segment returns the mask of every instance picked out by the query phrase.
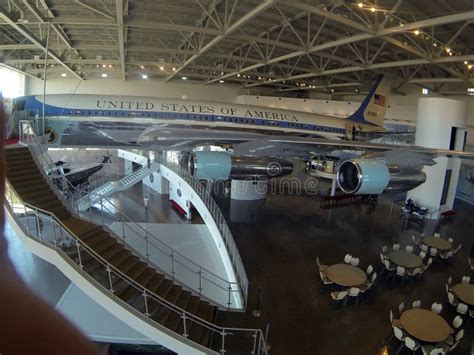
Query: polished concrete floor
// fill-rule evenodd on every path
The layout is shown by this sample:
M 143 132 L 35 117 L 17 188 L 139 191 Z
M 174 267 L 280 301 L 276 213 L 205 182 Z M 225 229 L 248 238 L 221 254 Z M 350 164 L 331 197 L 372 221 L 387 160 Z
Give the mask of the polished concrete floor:
M 474 227 L 474 207 L 459 201 L 455 206 L 457 214 L 452 224 L 440 225 L 427 223 L 423 226 L 409 224 L 405 227 L 396 208 L 390 216 L 390 202 L 385 198 L 380 198 L 377 206 L 362 204 L 334 208 L 328 210 L 319 208 L 319 198 L 312 196 L 288 197 L 290 196 L 268 196 L 264 206 L 252 211 L 259 216 L 252 222 L 230 222 L 230 227 L 235 238 L 251 284 L 250 310 L 256 305 L 256 289 L 260 288 L 264 322 L 270 322 L 269 342 L 272 354 L 387 354 L 396 353 L 398 343 L 392 342 L 389 348 L 384 342 L 391 334 L 389 319 L 389 309 L 395 310 L 401 301 L 411 304 L 413 300 L 420 299 L 423 307 L 429 308 L 434 301 L 442 302 L 445 309 L 442 314 L 451 322 L 454 314 L 447 301 L 445 284 L 450 274 L 459 282 L 462 275 L 469 273 L 467 259 L 474 239 L 472 231 Z M 417 235 L 423 231 L 427 233 L 438 231 L 444 236 L 450 236 L 463 245 L 452 265 L 441 262 L 433 264 L 421 281 L 406 282 L 402 287 L 399 281 L 392 282 L 380 277 L 368 296 L 360 300 L 358 308 L 352 302 L 342 309 L 335 308 L 328 291 L 320 291 L 315 260 L 318 255 L 323 264 L 341 263 L 346 253 L 359 257 L 363 268 L 371 264 L 379 271 L 381 267 L 379 254 L 383 245 L 391 245 L 396 242 L 404 246 L 410 242 L 412 233 Z M 466 329 L 466 334 L 455 354 L 474 354 L 474 321 Z M 231 221 L 232 201 L 222 199 L 221 203 Z

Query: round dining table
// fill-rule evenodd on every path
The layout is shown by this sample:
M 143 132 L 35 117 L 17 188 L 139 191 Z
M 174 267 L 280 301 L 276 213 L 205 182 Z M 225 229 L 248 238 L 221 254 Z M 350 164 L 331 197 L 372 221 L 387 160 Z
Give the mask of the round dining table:
M 449 337 L 452 329 L 443 317 L 429 310 L 417 308 L 413 308 L 403 312 L 400 318 L 400 322 L 404 330 L 413 337 L 425 342 L 435 343 L 444 341 Z
M 462 302 L 471 306 L 474 306 L 474 284 L 464 283 L 460 283 L 455 285 L 451 288 L 451 290 L 456 297 Z
M 392 251 L 392 252 L 388 254 L 389 259 L 396 264 L 403 267 L 410 268 L 414 268 L 419 267 L 423 265 L 423 259 L 419 256 L 412 253 L 401 250 L 397 251 Z
M 367 274 L 362 270 L 356 267 L 346 264 L 336 264 L 329 266 L 326 270 L 326 277 L 332 281 L 336 284 L 347 287 L 354 287 L 359 286 L 363 284 L 367 281 Z
M 427 246 L 435 248 L 439 250 L 448 250 L 452 248 L 452 245 L 448 240 L 440 238 L 430 237 L 426 237 L 421 241 Z

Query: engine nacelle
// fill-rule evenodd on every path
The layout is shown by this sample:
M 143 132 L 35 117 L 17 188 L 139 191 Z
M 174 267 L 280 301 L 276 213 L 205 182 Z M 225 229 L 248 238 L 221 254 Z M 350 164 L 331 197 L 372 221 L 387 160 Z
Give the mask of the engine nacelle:
M 337 173 L 337 181 L 339 186 L 345 193 L 358 194 L 379 194 L 385 191 L 397 192 L 408 191 L 420 185 L 426 181 L 426 174 L 420 170 L 410 167 L 406 167 L 395 165 L 387 165 L 383 160 L 375 159 L 353 159 L 343 162 L 340 166 Z
M 261 157 L 232 155 L 226 152 L 214 152 L 198 151 L 190 154 L 188 162 L 188 169 L 191 175 L 199 179 L 217 180 L 259 178 L 273 178 L 283 176 L 291 173 L 293 169 L 293 164 L 285 160 L 272 157 Z

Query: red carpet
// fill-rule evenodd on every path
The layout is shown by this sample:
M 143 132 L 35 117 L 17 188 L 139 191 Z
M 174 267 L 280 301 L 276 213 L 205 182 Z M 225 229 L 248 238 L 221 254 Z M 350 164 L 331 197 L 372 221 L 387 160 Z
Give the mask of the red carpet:
M 9 138 L 11 139 L 6 139 L 4 142 L 5 145 L 8 145 L 17 144 L 19 140 L 18 138 Z

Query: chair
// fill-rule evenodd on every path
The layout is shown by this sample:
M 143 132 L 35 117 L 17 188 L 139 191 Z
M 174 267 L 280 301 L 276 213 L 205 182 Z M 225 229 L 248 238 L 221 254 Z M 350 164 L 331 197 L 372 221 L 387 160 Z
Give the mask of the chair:
M 404 342 L 405 338 L 406 337 L 404 333 L 400 328 L 396 326 L 392 326 L 393 331 L 395 338 L 397 338 L 400 342 Z
M 446 260 L 452 258 L 454 256 L 454 252 L 452 251 L 448 251 L 446 252 L 440 252 L 439 255 L 441 259 Z
M 374 266 L 370 265 L 368 266 L 366 271 L 367 275 L 371 275 L 373 271 L 373 267 Z
M 352 256 L 350 254 L 346 254 L 344 258 L 344 263 L 346 264 L 350 264 L 351 260 L 352 260 Z
M 415 353 L 417 352 L 420 347 L 422 345 L 410 337 L 408 336 L 406 336 L 404 340 L 405 346 L 406 347 L 411 350 Z
M 404 302 L 401 302 L 398 307 L 398 308 L 399 313 L 400 317 L 403 312 L 405 307 Z
M 448 301 L 452 306 L 457 307 L 459 303 L 459 301 L 457 301 L 454 295 L 449 290 L 448 293 Z
M 387 271 L 392 272 L 396 270 L 396 266 L 392 265 L 389 260 L 385 259 L 384 260 L 384 266 Z
M 435 303 L 437 302 L 433 303 L 431 307 L 431 311 L 435 313 L 440 314 L 443 308 L 442 304 L 440 303 Z
M 398 266 L 396 268 L 396 275 L 400 277 L 401 277 L 401 283 L 403 286 L 403 282 L 406 275 L 406 269 L 404 267 Z
M 448 240 L 447 238 L 448 242 L 452 244 L 454 242 L 453 238 L 448 238 Z
M 433 261 L 434 260 L 430 257 L 427 262 L 425 266 L 422 269 L 422 273 L 424 273 L 431 265 Z
M 427 245 L 423 244 L 421 246 L 421 250 L 426 253 L 427 253 L 429 249 Z
M 413 300 L 412 307 L 413 308 L 420 308 L 421 306 L 421 300 L 415 300 L 414 302 Z
M 441 237 L 439 233 L 434 233 L 433 237 L 436 238 L 440 238 Z
M 356 308 L 358 305 L 358 299 L 361 289 L 357 287 L 351 287 L 349 290 L 348 297 L 352 297 L 356 298 Z M 347 298 L 346 297 L 345 303 L 347 302 Z
M 457 249 L 453 250 L 454 255 L 461 249 L 462 245 L 460 244 L 455 248 Z
M 425 259 L 426 255 L 426 252 L 422 251 L 420 251 L 419 256 L 423 259 Z
M 414 249 L 413 246 L 409 245 L 408 244 L 405 248 L 405 251 L 409 253 L 412 253 Z
M 320 264 L 319 257 L 316 258 L 316 262 L 318 269 L 318 270 L 323 271 L 325 271 L 328 267 L 328 265 L 324 265 Z
M 418 239 L 420 238 L 416 238 L 414 234 L 412 234 L 412 240 L 415 246 L 418 246 L 420 240 Z
M 408 275 L 412 277 L 416 276 L 417 275 L 422 273 L 422 268 L 420 267 L 419 267 L 412 269 L 408 269 L 407 272 Z
M 326 285 L 330 285 L 333 284 L 333 281 L 330 280 L 322 270 L 319 270 L 319 273 L 321 281 L 323 284 L 323 289 Z
M 377 277 L 377 273 L 375 272 L 374 272 L 371 277 L 370 281 L 367 282 L 361 286 L 360 285 L 361 293 L 364 293 L 368 291 L 373 285 L 374 284 Z
M 462 315 L 466 315 L 468 313 L 469 309 L 467 305 L 463 303 L 460 302 L 456 308 L 457 313 L 461 314 Z
M 424 345 L 421 347 L 423 355 L 433 355 L 442 354 L 446 353 L 446 349 L 442 347 L 435 347 L 431 345 Z
M 352 258 L 350 262 L 350 265 L 356 267 L 359 265 L 359 258 Z
M 435 257 L 437 256 L 438 252 L 439 251 L 435 248 L 430 248 L 429 252 L 430 254 L 430 256 Z
M 348 293 L 348 291 L 346 290 L 344 291 L 335 291 L 330 293 L 332 299 L 336 302 L 342 301 L 343 300 L 347 297 Z
M 461 281 L 463 282 L 461 283 L 468 284 L 469 284 L 471 279 L 470 278 L 469 276 L 463 276 Z
M 471 270 L 474 270 L 474 263 L 469 256 L 468 259 L 469 265 Z
M 387 253 L 388 249 L 388 248 L 385 244 L 382 248 L 382 253 L 385 254 Z
M 452 324 L 455 329 L 461 328 L 459 327 L 462 325 L 463 321 L 462 317 L 458 315 L 453 319 Z
M 400 244 L 393 244 L 392 248 L 393 250 L 394 251 L 399 251 L 400 249 Z
M 460 329 L 456 334 L 454 338 L 450 335 L 444 342 L 450 346 L 452 346 L 456 343 L 457 343 L 463 338 L 464 334 L 464 329 Z M 450 348 L 450 352 L 452 349 L 453 348 Z

